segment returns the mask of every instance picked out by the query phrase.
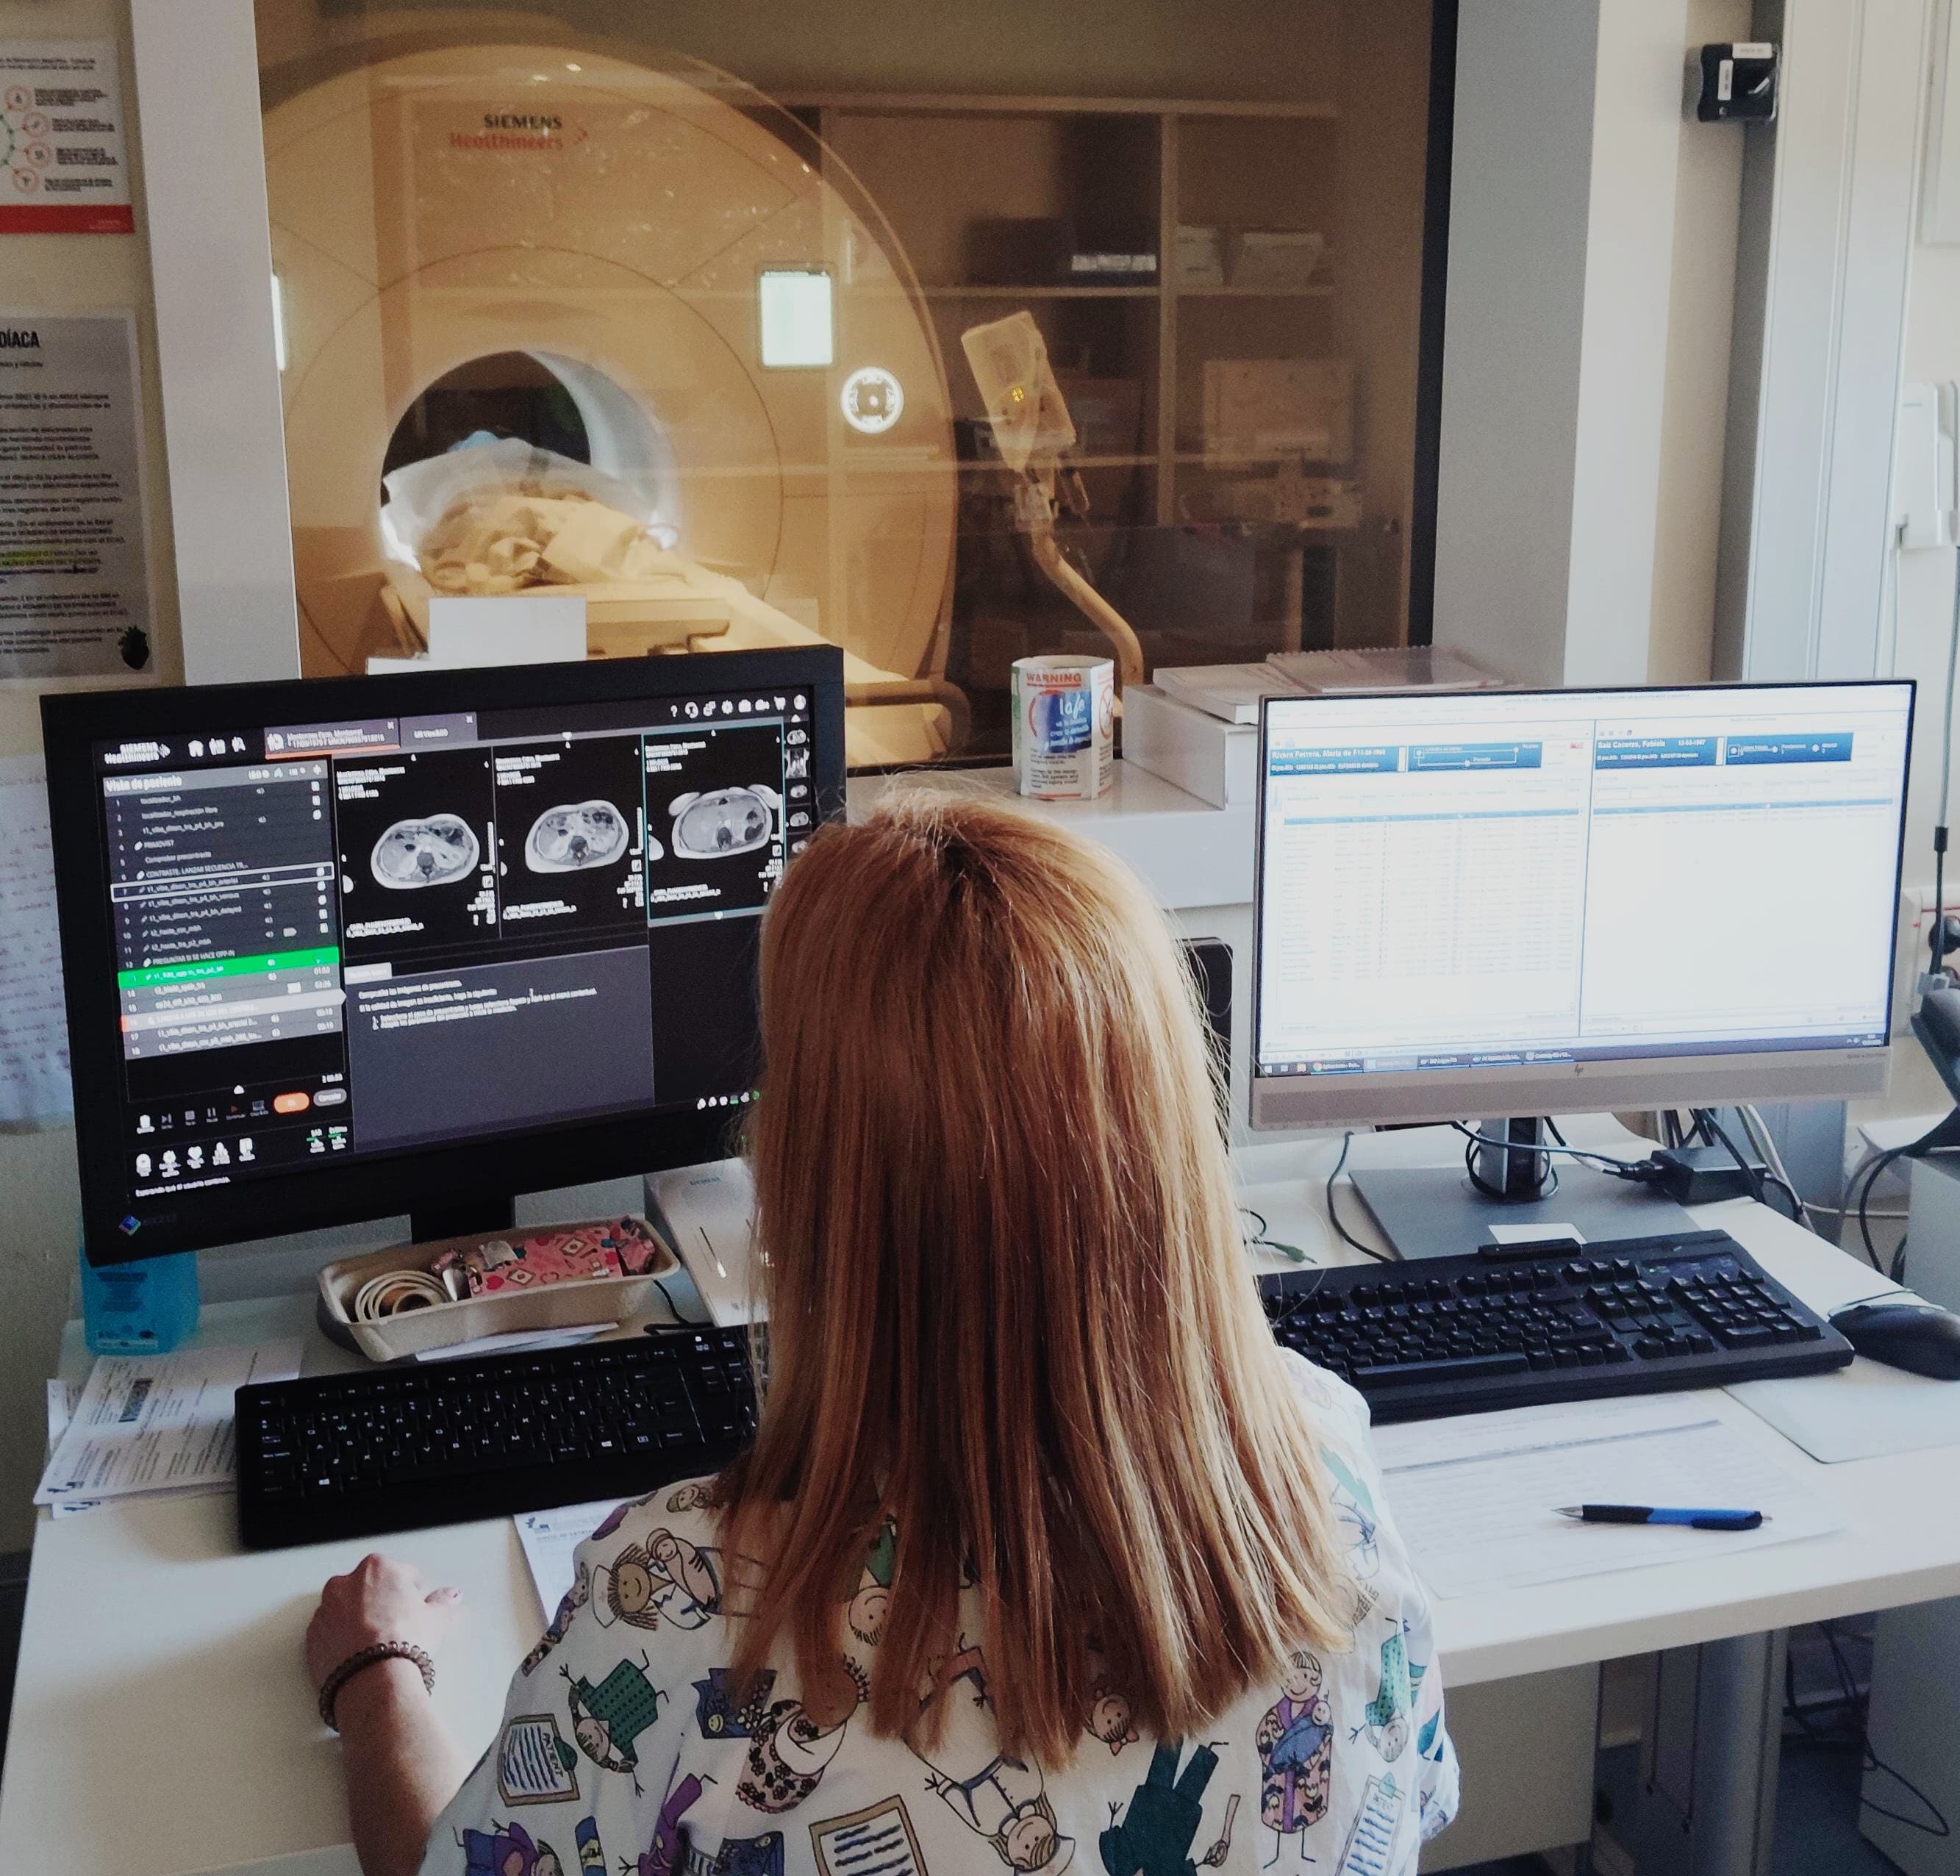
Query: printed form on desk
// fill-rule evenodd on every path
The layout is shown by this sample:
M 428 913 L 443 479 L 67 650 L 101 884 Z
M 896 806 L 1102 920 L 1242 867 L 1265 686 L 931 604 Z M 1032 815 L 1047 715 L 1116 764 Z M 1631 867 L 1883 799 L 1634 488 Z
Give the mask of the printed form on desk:
M 253 1347 L 225 1345 L 183 1349 L 167 1354 L 99 1357 L 55 1445 L 33 1502 L 63 1510 L 132 1494 L 228 1486 L 235 1478 L 234 1394 L 240 1386 L 291 1379 L 299 1372 L 302 1344 L 294 1339 Z
M 1706 1391 L 1515 1409 L 1460 1419 L 1402 1423 L 1375 1429 L 1373 1438 L 1394 1518 L 1420 1575 L 1433 1595 L 1445 1598 L 1725 1553 L 1823 1534 L 1841 1528 L 1842 1518 L 1814 1491 L 1764 1453 L 1762 1444 L 1723 1417 L 1721 1398 Z M 1728 1533 L 1653 1525 L 1584 1525 L 1558 1515 L 1558 1508 L 1588 1502 L 1760 1509 L 1766 1522 L 1755 1531 Z
M 544 1616 L 552 1620 L 563 1598 L 575 1585 L 575 1551 L 624 1500 L 606 1499 L 546 1510 L 519 1514 L 513 1520 Z

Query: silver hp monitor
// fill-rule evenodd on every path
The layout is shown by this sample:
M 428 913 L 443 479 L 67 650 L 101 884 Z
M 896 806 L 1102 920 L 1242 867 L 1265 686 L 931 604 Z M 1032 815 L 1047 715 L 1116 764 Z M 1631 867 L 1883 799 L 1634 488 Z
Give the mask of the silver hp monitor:
M 1257 845 L 1252 1124 L 1269 1129 L 1844 1097 L 1881 1092 L 1887 1079 L 1898 892 L 1914 698 L 1911 682 L 1269 698 L 1262 711 Z

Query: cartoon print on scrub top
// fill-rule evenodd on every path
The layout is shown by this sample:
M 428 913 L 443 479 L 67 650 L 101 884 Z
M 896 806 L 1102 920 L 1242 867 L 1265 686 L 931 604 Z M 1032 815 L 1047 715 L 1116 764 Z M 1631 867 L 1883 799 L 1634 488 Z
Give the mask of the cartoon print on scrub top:
M 784 1838 L 781 1833 L 771 1830 L 750 1839 L 725 1839 L 717 1851 L 710 1854 L 690 1848 L 686 1859 L 686 1876 L 784 1876 Z
M 750 1741 L 736 1789 L 737 1798 L 752 1809 L 774 1814 L 794 1809 L 816 1790 L 824 1771 L 838 1753 L 854 1708 L 869 1697 L 868 1678 L 856 1664 L 845 1657 L 841 1665 L 851 1681 L 855 1696 L 850 1709 L 833 1723 L 820 1723 L 797 1698 L 768 1700 L 777 1677 L 772 1669 L 759 1674 L 750 1699 L 737 1706 L 727 1668 L 713 1668 L 706 1680 L 695 1683 L 698 1697 L 696 1721 L 705 1737 L 746 1738 Z
M 597 1872 L 603 1876 L 606 1867 L 605 1856 L 594 1817 L 588 1817 L 579 1821 L 574 1833 L 580 1876 L 587 1876 L 587 1872 Z
M 1219 1762 L 1217 1751 L 1204 1745 L 1195 1749 L 1180 1774 L 1177 1768 L 1181 1741 L 1171 1741 L 1157 1744 L 1145 1780 L 1138 1786 L 1119 1824 L 1115 1820 L 1116 1807 L 1112 1806 L 1112 1824 L 1099 1836 L 1099 1855 L 1108 1876 L 1195 1876 L 1199 1865 L 1214 1868 L 1223 1864 L 1228 1852 L 1239 1801 L 1236 1793 L 1228 1799 L 1222 1830 L 1200 1859 L 1191 1855 L 1202 1820 L 1202 1798 Z
M 622 1660 L 597 1685 L 566 1668 L 560 1668 L 569 1686 L 568 1700 L 577 1746 L 601 1769 L 625 1773 L 632 1778 L 636 1794 L 641 1791 L 634 1741 L 657 1721 L 661 1693 L 647 1677 L 648 1661 L 643 1654 L 639 1665 Z
M 895 1573 L 896 1531 L 895 1521 L 888 1517 L 882 1521 L 878 1534 L 868 1548 L 856 1589 L 847 1604 L 847 1621 L 853 1635 L 868 1645 L 875 1645 L 880 1636 L 889 1606 L 890 1591 Z
M 594 1615 L 602 1627 L 621 1621 L 650 1630 L 659 1627 L 662 1618 L 678 1628 L 701 1628 L 721 1607 L 721 1588 L 716 1552 L 709 1547 L 698 1547 L 662 1528 L 651 1532 L 645 1544 L 630 1544 L 607 1566 L 595 1568 L 592 1589 Z
M 648 1501 L 629 1499 L 616 1506 L 594 1529 L 590 1541 L 597 1541 L 613 1535 L 621 1528 L 628 1512 L 642 1508 Z
M 964 1824 L 992 1844 L 1004 1865 L 1014 1871 L 1058 1876 L 1073 1858 L 1074 1840 L 1061 1835 L 1039 1767 L 1002 1754 L 988 1692 L 982 1650 L 966 1645 L 955 1652 L 934 1665 L 918 1720 L 905 1731 L 906 1744 L 934 1774 L 930 1785 Z M 931 1739 L 936 1721 L 940 1728 L 936 1744 Z
M 1408 1661 L 1403 1630 L 1399 1626 L 1382 1642 L 1379 1683 L 1376 1694 L 1364 1710 L 1364 1725 L 1351 1731 L 1351 1740 L 1365 1732 L 1385 1763 L 1393 1763 L 1408 1744 L 1415 1696 L 1426 1672 L 1427 1665 Z
M 667 1501 L 667 1509 L 671 1514 L 708 1509 L 713 1503 L 711 1485 L 705 1481 L 695 1480 L 682 1486 L 670 1495 Z
M 1320 1454 L 1335 1481 L 1331 1501 L 1346 1545 L 1350 1572 L 1359 1582 L 1373 1579 L 1379 1572 L 1381 1560 L 1377 1536 L 1379 1518 L 1370 1489 L 1335 1450 L 1323 1445 Z
M 1443 1701 L 1440 1677 L 1411 1669 L 1411 1723 L 1414 1725 L 1417 1758 L 1430 1766 L 1442 1768 L 1451 1748 L 1443 1724 Z M 1424 1841 L 1448 1823 L 1447 1815 L 1431 1822 L 1438 1780 L 1418 1772 L 1415 1779 L 1419 1824 Z
M 656 1820 L 652 1843 L 640 1855 L 627 1876 L 673 1876 L 682 1868 L 687 1843 L 680 1820 L 704 1791 L 704 1780 L 691 1773 L 673 1785 L 666 1797 Z
M 521 1824 L 513 1823 L 494 1826 L 492 1833 L 469 1829 L 462 1832 L 465 1876 L 566 1876 L 561 1860 L 548 1843 L 533 1840 Z
M 1112 1756 L 1119 1754 L 1126 1744 L 1135 1742 L 1140 1737 L 1133 1723 L 1131 1707 L 1127 1696 L 1099 1680 L 1094 1684 L 1085 1731 L 1090 1735 L 1109 1746 Z
M 1300 1857 L 1306 1862 L 1305 1833 L 1327 1815 L 1331 1788 L 1334 1731 L 1331 1708 L 1322 1691 L 1322 1670 L 1319 1659 L 1310 1653 L 1300 1650 L 1290 1655 L 1280 1699 L 1262 1717 L 1254 1740 L 1264 1769 L 1261 1802 L 1261 1821 L 1275 1833 L 1274 1854 L 1265 1867 L 1278 1862 L 1288 1836 L 1299 1835 Z
M 562 1597 L 555 1614 L 539 1640 L 520 1662 L 520 1671 L 528 1677 L 563 1638 L 573 1616 L 590 1598 L 590 1579 L 584 1564 L 578 1565 L 573 1585 Z

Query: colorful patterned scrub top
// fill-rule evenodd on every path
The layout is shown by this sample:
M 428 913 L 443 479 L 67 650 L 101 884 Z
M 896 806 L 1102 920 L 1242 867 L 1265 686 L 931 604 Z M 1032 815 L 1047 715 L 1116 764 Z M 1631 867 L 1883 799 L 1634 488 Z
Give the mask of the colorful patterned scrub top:
M 780 1663 L 752 1690 L 729 1684 L 734 1639 L 721 1605 L 729 1570 L 702 1483 L 670 1486 L 614 1513 L 578 1553 L 575 1585 L 515 1677 L 498 1734 L 433 1831 L 423 1876 L 1196 1876 L 1199 1866 L 1255 1876 L 1310 1869 L 1319 1876 L 1413 1876 L 1420 1845 L 1449 1823 L 1459 1801 L 1456 1758 L 1446 1726 L 1427 1604 L 1389 1519 L 1359 1396 L 1332 1376 L 1287 1356 L 1319 1425 L 1357 1598 L 1352 1648 L 1338 1654 L 1293 1653 L 1278 1684 L 1255 1689 L 1195 1739 L 1141 1738 L 1120 1687 L 1102 1689 L 1083 1715 L 1082 1746 L 1068 1765 L 1047 1768 L 1004 1755 L 995 1735 L 978 1617 L 921 1691 L 921 1710 L 944 1715 L 937 1744 L 873 1736 L 861 1719 L 821 1725 L 803 1710 L 791 1668 Z M 839 1631 L 847 1669 L 866 1689 L 892 1572 L 890 1531 L 870 1548 Z

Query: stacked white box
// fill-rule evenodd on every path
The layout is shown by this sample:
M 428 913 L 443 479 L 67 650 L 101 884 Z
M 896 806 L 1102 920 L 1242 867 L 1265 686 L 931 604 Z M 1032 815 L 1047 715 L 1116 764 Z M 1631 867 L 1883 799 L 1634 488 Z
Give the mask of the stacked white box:
M 1231 723 L 1172 698 L 1154 685 L 1130 685 L 1123 692 L 1123 758 L 1217 807 L 1251 805 L 1257 790 L 1258 730 L 1256 724 Z

